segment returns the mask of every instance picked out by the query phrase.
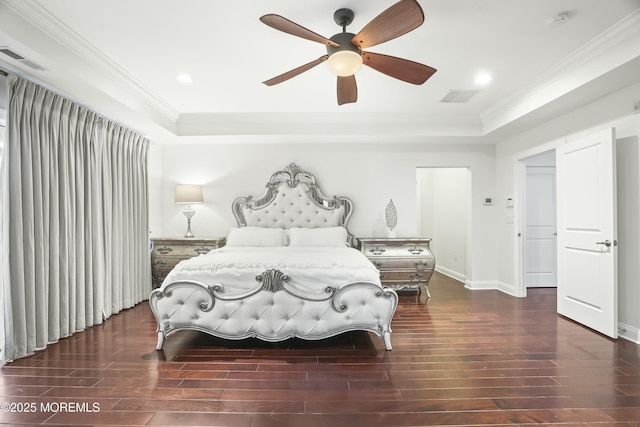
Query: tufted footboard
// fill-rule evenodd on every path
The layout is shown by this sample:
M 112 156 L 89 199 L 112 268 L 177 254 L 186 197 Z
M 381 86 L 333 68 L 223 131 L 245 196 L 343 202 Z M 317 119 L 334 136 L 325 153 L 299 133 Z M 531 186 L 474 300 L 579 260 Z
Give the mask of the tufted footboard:
M 287 286 L 288 276 L 276 269 L 266 271 L 257 277 L 257 286 L 243 293 L 226 294 L 223 284 L 209 285 L 194 281 L 179 281 L 167 284 L 151 293 L 149 301 L 158 324 L 157 331 L 158 336 L 157 349 L 162 349 L 166 337 L 178 330 L 193 330 L 205 332 L 217 337 L 236 340 L 253 337 L 272 342 L 280 341 L 295 337 L 311 340 L 323 339 L 348 331 L 370 331 L 383 339 L 387 350 L 391 350 L 391 321 L 397 307 L 398 297 L 394 290 L 381 288 L 377 284 L 360 282 L 348 284 L 337 289 L 329 286 L 319 295 L 302 295 Z

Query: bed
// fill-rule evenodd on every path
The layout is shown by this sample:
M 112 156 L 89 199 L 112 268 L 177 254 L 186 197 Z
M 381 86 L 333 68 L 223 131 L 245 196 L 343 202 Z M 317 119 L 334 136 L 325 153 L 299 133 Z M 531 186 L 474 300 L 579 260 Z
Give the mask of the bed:
M 321 193 L 314 176 L 292 163 L 271 175 L 264 193 L 258 197 L 240 197 L 233 201 L 232 208 L 238 227 L 229 231 L 226 246 L 179 263 L 167 276 L 160 287 L 151 292 L 149 302 L 157 323 L 157 349 L 161 351 L 167 337 L 179 330 L 197 330 L 220 338 L 234 340 L 253 338 L 274 342 L 295 338 L 319 340 L 350 331 L 368 331 L 383 339 L 386 350 L 391 350 L 391 321 L 397 307 L 398 297 L 394 290 L 381 287 L 378 269 L 357 249 L 357 239 L 348 231 L 347 224 L 353 209 L 353 203 L 345 197 L 328 198 Z

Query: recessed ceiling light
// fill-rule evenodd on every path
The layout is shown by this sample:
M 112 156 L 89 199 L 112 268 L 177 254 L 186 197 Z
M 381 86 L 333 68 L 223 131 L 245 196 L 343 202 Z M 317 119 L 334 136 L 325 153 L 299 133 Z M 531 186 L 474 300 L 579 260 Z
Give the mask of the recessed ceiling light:
M 193 80 L 192 79 L 190 75 L 186 73 L 181 73 L 176 76 L 176 80 L 180 82 L 185 84 L 192 83 Z
M 489 73 L 485 72 L 482 72 L 477 74 L 474 81 L 476 85 L 483 86 L 488 84 L 492 81 L 492 77 Z

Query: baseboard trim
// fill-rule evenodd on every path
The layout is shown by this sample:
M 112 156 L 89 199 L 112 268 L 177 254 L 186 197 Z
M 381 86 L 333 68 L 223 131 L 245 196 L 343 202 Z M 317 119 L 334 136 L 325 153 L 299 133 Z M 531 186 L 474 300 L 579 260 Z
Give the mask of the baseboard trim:
M 515 297 L 520 297 L 518 296 L 516 291 L 514 285 L 505 283 L 503 282 L 497 282 L 497 289 L 503 292 Z
M 520 297 L 515 291 L 515 287 L 510 284 L 498 281 L 475 281 L 465 280 L 465 288 L 472 290 L 497 290 L 512 296 L 516 297 Z
M 640 345 L 640 330 L 636 328 L 622 323 L 618 323 L 618 337 L 630 341 L 636 344 Z
M 493 281 L 479 281 L 465 280 L 465 288 L 472 290 L 496 290 L 497 288 L 497 282 Z
M 435 270 L 440 273 L 456 280 L 464 283 L 466 280 L 466 275 L 447 268 L 446 267 L 436 266 Z

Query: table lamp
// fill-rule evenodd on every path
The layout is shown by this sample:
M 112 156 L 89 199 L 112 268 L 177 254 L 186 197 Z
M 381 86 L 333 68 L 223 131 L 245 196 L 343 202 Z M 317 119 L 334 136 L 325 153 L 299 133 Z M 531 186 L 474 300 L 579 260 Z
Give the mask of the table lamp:
M 203 203 L 203 193 L 201 185 L 185 184 L 178 184 L 175 189 L 175 204 L 187 204 L 186 208 L 182 211 L 187 220 L 187 231 L 184 237 L 189 238 L 193 238 L 194 236 L 191 230 L 191 218 L 194 216 L 195 212 L 191 205 L 197 203 Z

